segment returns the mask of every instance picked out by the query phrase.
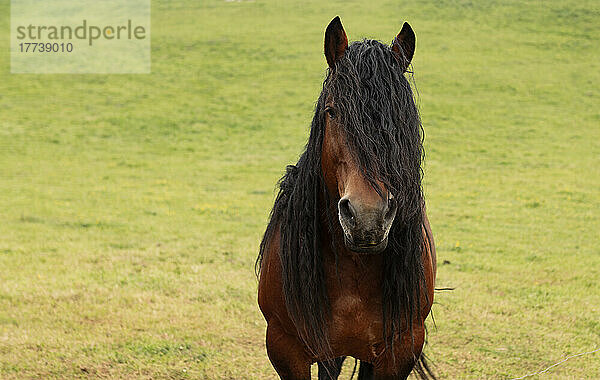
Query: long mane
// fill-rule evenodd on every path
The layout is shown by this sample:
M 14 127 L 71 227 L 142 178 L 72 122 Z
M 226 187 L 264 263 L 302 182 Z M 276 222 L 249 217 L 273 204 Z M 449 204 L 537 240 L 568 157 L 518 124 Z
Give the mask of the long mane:
M 424 248 L 422 227 L 423 221 L 422 164 L 423 156 L 423 134 L 419 115 L 410 85 L 403 72 L 397 57 L 388 46 L 374 40 L 363 40 L 351 44 L 333 69 L 329 71 L 315 109 L 308 142 L 296 165 L 290 165 L 280 181 L 280 187 L 260 249 L 256 265 L 259 273 L 267 246 L 274 234 L 280 233 L 280 256 L 282 268 L 283 291 L 289 315 L 297 327 L 299 335 L 313 354 L 328 356 L 330 349 L 327 328 L 330 312 L 323 263 L 322 246 L 335 242 L 323 242 L 321 231 L 328 228 L 332 236 L 341 236 L 335 199 L 329 199 L 324 182 L 321 165 L 321 154 L 324 134 L 325 100 L 331 98 L 338 109 L 341 124 L 345 129 L 346 141 L 366 179 L 379 191 L 376 180 L 382 181 L 398 202 L 398 211 L 390 231 L 388 246 L 383 253 L 382 292 L 385 343 L 391 347 L 395 336 L 402 331 L 412 331 L 413 322 L 421 318 L 425 281 L 422 254 Z

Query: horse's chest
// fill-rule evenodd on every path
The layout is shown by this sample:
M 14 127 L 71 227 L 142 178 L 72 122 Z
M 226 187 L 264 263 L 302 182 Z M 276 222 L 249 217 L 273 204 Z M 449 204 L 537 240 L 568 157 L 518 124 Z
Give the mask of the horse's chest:
M 383 348 L 383 322 L 381 292 L 381 256 L 362 256 L 339 255 L 338 271 L 333 259 L 326 261 L 327 275 L 327 286 L 331 309 L 331 320 L 329 326 L 329 336 L 332 347 L 338 356 L 348 355 L 363 360 L 371 359 L 377 356 Z
M 336 298 L 332 303 L 332 323 L 330 327 L 330 336 L 333 346 L 337 348 L 340 354 L 356 356 L 377 355 L 383 341 L 383 328 L 381 312 L 381 304 L 375 300 L 366 298 L 357 293 L 350 293 Z

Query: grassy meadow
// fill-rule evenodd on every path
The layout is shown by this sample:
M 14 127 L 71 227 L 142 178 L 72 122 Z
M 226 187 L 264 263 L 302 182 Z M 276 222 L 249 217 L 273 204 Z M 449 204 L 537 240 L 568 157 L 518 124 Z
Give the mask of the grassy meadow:
M 441 379 L 509 379 L 540 371 L 566 357 L 600 348 L 600 48 L 600 6 L 597 1 L 315 1 L 152 1 L 152 75 L 11 75 L 9 63 L 9 0 L 0 1 L 0 373 L 0 379 L 276 379 L 264 347 L 265 324 L 256 302 L 255 257 L 274 197 L 275 184 L 287 164 L 295 162 L 307 138 L 309 123 L 327 66 L 322 51 L 324 28 L 335 15 L 340 15 L 350 41 L 367 37 L 390 42 L 405 20 L 410 22 L 418 37 L 413 69 L 426 137 L 425 189 L 429 215 L 438 248 L 438 286 L 456 289 L 437 293 L 427 350 Z M 600 352 L 572 358 L 537 378 L 585 379 L 600 378 Z M 349 379 L 350 360 L 343 376 Z

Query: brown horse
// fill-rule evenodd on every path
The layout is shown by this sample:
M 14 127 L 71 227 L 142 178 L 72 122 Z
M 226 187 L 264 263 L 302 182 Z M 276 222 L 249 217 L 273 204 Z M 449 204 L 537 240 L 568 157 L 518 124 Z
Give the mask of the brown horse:
M 410 85 L 405 76 L 414 52 L 416 37 L 407 22 L 389 47 L 371 39 L 349 44 L 340 20 L 337 16 L 328 26 L 325 35 L 325 54 L 329 68 L 316 108 L 306 149 L 295 166 L 289 166 L 283 178 L 260 249 L 257 265 L 259 273 L 258 302 L 267 322 L 266 343 L 269 358 L 281 379 L 310 379 L 310 364 L 319 362 L 319 379 L 338 378 L 344 358 L 350 356 L 360 360 L 359 379 L 404 379 L 414 370 L 422 377 L 433 376 L 421 352 L 425 339 L 425 322 L 433 301 L 436 261 L 433 239 L 426 215 L 422 189 L 422 128 Z

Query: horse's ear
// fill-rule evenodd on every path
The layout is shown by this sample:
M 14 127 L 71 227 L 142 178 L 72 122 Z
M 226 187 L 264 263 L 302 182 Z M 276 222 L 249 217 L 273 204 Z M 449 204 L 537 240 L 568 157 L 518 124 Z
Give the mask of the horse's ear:
M 407 69 L 410 64 L 414 54 L 415 48 L 416 38 L 414 33 L 410 25 L 406 22 L 405 22 L 400 32 L 394 39 L 391 46 L 392 50 L 396 55 L 401 64 L 402 70 L 404 73 Z
M 339 16 L 336 16 L 329 24 L 325 32 L 324 51 L 329 67 L 333 69 L 337 60 L 342 57 L 348 45 L 347 37 L 340 20 Z

